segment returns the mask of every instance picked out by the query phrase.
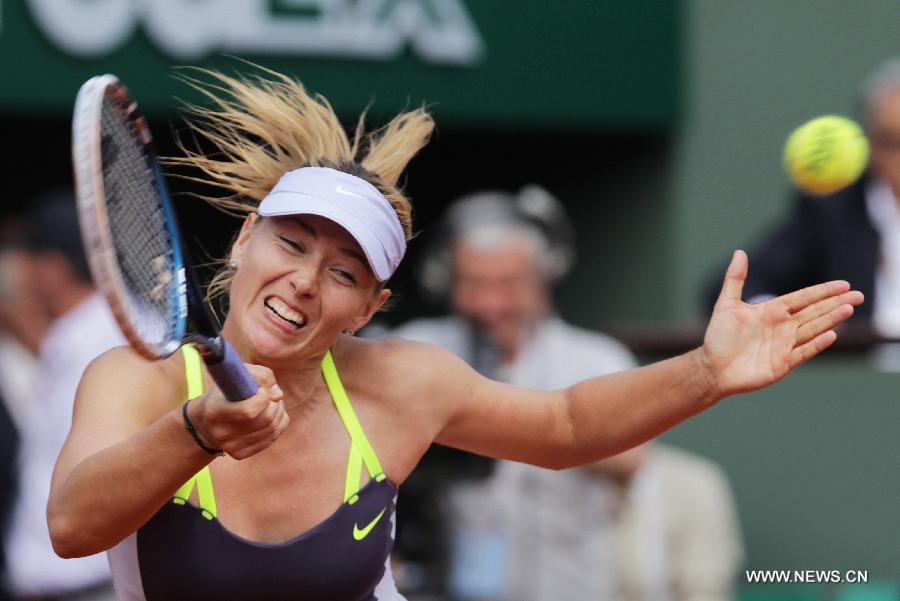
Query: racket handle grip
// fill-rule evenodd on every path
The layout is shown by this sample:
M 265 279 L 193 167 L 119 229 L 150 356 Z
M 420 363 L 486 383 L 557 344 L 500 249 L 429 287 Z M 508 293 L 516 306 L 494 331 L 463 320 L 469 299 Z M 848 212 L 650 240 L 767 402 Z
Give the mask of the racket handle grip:
M 247 369 L 237 352 L 223 338 L 223 356 L 222 360 L 211 364 L 207 364 L 207 368 L 227 400 L 235 402 L 244 400 L 256 394 L 259 386 Z

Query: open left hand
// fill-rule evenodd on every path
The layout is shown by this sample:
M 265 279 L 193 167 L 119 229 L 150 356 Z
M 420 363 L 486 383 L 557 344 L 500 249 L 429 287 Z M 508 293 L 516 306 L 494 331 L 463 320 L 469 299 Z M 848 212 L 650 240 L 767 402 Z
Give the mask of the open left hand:
M 722 289 L 706 331 L 703 347 L 703 360 L 713 379 L 720 397 L 758 389 L 780 380 L 791 370 L 830 346 L 837 339 L 833 328 L 853 314 L 853 307 L 864 302 L 862 293 L 851 290 L 847 281 L 832 281 L 805 288 L 759 304 L 747 304 L 740 299 L 748 268 L 747 254 L 740 250 L 735 252 L 726 274 Z

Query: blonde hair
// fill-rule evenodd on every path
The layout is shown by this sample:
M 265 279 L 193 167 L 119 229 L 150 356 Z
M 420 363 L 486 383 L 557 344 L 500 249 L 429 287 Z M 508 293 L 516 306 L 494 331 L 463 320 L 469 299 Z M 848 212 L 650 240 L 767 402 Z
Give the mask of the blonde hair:
M 210 155 L 191 149 L 179 139 L 177 144 L 185 156 L 167 159 L 167 163 L 200 169 L 204 177 L 181 175 L 186 179 L 214 185 L 227 192 L 224 196 L 201 197 L 225 212 L 241 217 L 256 212 L 259 203 L 286 172 L 304 166 L 325 166 L 346 172 L 370 182 L 384 195 L 396 212 L 407 240 L 413 236 L 411 203 L 397 183 L 412 157 L 427 144 L 434 127 L 433 118 L 421 108 L 399 114 L 380 129 L 366 134 L 364 126 L 365 112 L 360 116 L 351 139 L 340 123 L 328 100 L 320 94 L 310 95 L 299 81 L 281 73 L 254 66 L 268 76 L 235 77 L 207 69 L 193 69 L 211 80 L 207 81 L 184 75 L 182 80 L 208 98 L 211 107 L 188 106 L 188 132 L 212 143 L 218 151 Z M 233 272 L 222 268 L 210 282 L 207 294 L 212 299 L 228 291 Z

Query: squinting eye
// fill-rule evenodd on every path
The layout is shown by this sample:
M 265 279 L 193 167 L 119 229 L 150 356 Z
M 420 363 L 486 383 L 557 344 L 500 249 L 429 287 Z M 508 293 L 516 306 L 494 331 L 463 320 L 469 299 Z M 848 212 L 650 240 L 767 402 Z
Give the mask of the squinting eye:
M 302 246 L 298 243 L 280 234 L 278 238 L 299 252 L 303 252 L 304 250 Z
M 353 274 L 347 271 L 341 270 L 335 270 L 342 278 L 352 283 L 356 284 L 356 279 Z

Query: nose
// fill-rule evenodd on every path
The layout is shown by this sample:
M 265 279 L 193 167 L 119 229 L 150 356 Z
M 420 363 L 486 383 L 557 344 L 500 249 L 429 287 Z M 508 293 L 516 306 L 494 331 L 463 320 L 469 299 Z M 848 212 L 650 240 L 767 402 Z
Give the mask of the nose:
M 319 286 L 319 270 L 314 265 L 308 264 L 297 267 L 291 277 L 290 283 L 295 295 L 301 297 L 313 297 L 318 294 Z

